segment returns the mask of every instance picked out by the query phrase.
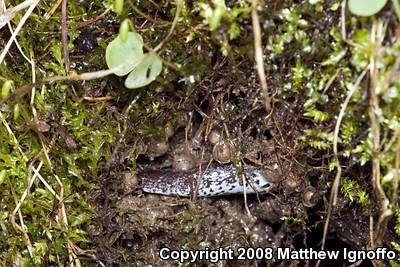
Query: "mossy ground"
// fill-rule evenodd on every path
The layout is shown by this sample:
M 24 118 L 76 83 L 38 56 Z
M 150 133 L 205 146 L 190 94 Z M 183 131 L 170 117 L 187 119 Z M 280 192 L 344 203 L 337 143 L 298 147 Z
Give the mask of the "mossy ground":
M 41 1 L 19 33 L 17 40 L 28 61 L 14 43 L 0 67 L 0 85 L 12 80 L 16 97 L 1 105 L 0 157 L 0 264 L 4 266 L 105 265 L 141 265 L 158 263 L 157 250 L 162 246 L 181 248 L 256 246 L 319 247 L 328 208 L 330 192 L 340 162 L 342 179 L 337 204 L 332 214 L 327 243 L 328 249 L 334 243 L 354 249 L 365 249 L 370 243 L 370 218 L 374 219 L 374 233 L 382 208 L 376 196 L 377 190 L 372 178 L 377 162 L 381 175 L 379 180 L 394 216 L 389 221 L 382 245 L 397 251 L 399 247 L 400 215 L 397 192 L 400 160 L 400 106 L 398 19 L 388 6 L 374 18 L 358 18 L 341 12 L 341 1 L 260 1 L 258 15 L 261 22 L 263 51 L 268 86 L 273 102 L 273 112 L 269 114 L 265 111 L 254 59 L 251 5 L 248 1 L 211 1 L 185 1 L 174 33 L 158 53 L 165 62 L 163 71 L 156 81 L 143 89 L 129 90 L 123 87 L 123 78 L 112 76 L 90 81 L 59 81 L 40 84 L 26 94 L 18 94 L 18 87 L 56 75 L 66 75 L 61 38 L 59 9 L 47 20 L 44 15 L 52 8 L 53 1 Z M 170 146 L 185 138 L 191 139 L 206 117 L 211 122 L 221 123 L 222 114 L 225 130 L 239 145 L 240 161 L 279 166 L 278 176 L 282 176 L 269 194 L 248 198 L 250 212 L 258 217 L 255 221 L 246 214 L 242 196 L 195 201 L 142 194 L 135 182 L 129 182 L 138 167 L 160 166 L 170 153 L 153 161 L 145 146 L 164 139 L 165 127 L 175 127 L 175 137 Z M 108 1 L 68 1 L 68 42 L 71 70 L 80 73 L 105 69 L 105 48 L 118 32 L 119 23 L 125 18 L 131 19 L 146 45 L 154 48 L 170 31 L 177 6 L 173 1 L 141 1 L 137 5 L 127 0 L 121 16 L 107 10 Z M 337 137 L 338 155 L 334 156 L 335 128 L 343 103 L 362 72 L 369 70 L 348 102 Z M 318 191 L 318 202 L 310 208 L 304 201 L 304 190 L 310 186 Z M 11 35 L 6 25 L 0 32 L 0 47 L 4 47 Z M 23 15 L 21 11 L 11 22 L 14 29 Z M 379 145 L 375 145 L 377 125 L 380 134 Z M 7 4 L 17 5 L 20 1 L 8 1 Z M 391 261 L 392 266 L 399 266 L 398 261 Z M 188 117 L 182 125 L 182 115 Z

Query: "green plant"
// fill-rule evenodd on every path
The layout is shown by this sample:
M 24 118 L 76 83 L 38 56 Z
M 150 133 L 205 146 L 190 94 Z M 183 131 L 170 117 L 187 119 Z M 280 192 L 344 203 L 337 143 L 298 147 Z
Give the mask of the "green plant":
M 106 49 L 106 61 L 108 68 L 115 70 L 112 72 L 118 76 L 123 76 L 130 73 L 125 81 L 125 87 L 131 89 L 143 87 L 154 81 L 160 73 L 162 69 L 162 62 L 157 54 L 154 52 L 143 53 L 143 39 L 138 33 L 129 31 L 129 25 L 131 24 L 129 20 L 124 20 L 121 24 L 119 34 L 112 42 L 110 42 Z
M 214 8 L 213 8 L 208 4 L 204 3 L 200 3 L 199 6 L 200 6 L 202 10 L 201 14 L 206 20 L 209 25 L 211 31 L 213 31 L 217 29 L 220 24 L 222 17 L 227 15 L 227 9 L 224 0 L 213 0 L 212 2 L 214 6 Z
M 124 0 L 114 0 L 113 3 L 113 11 L 120 15 L 122 13 L 124 4 Z
M 345 178 L 342 180 L 342 184 L 341 189 L 345 196 L 352 202 L 356 202 L 365 207 L 370 205 L 370 202 L 369 197 L 366 191 L 354 180 L 348 179 L 349 178 Z
M 350 0 L 349 3 L 349 11 L 355 15 L 362 16 L 371 16 L 376 14 L 386 5 L 387 1 L 388 0 Z

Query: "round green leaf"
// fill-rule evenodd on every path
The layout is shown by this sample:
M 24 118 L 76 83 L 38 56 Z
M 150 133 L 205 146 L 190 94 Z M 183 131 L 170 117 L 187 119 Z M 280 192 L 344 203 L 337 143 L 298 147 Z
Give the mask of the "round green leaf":
M 149 84 L 156 79 L 156 78 L 160 73 L 162 69 L 162 62 L 156 53 L 150 52 L 144 57 L 142 61 L 137 64 L 132 71 L 128 76 L 125 82 L 125 87 L 130 89 L 139 88 L 145 86 Z
M 128 32 L 126 41 L 123 41 L 119 34 L 113 41 L 109 43 L 106 49 L 106 61 L 107 65 L 110 69 L 122 64 L 128 64 L 124 68 L 114 73 L 119 76 L 123 76 L 127 74 L 134 68 L 137 63 L 135 60 L 143 55 L 143 41 L 140 35 L 134 32 Z
M 386 5 L 387 1 L 388 0 L 349 0 L 349 9 L 352 14 L 360 16 L 371 16 L 377 13 Z

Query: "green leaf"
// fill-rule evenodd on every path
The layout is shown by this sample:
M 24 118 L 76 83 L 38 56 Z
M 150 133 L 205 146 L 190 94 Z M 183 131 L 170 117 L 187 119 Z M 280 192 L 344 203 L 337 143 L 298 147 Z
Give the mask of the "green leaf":
M 386 4 L 388 0 L 349 0 L 349 9 L 352 14 L 360 16 L 370 16 L 374 15 L 380 11 Z
M 222 17 L 227 13 L 227 9 L 224 0 L 213 0 L 212 2 L 215 8 L 214 9 L 208 4 L 204 3 L 200 3 L 200 8 L 202 9 L 201 14 L 206 20 L 209 25 L 211 31 L 215 30 L 219 27 Z
M 142 61 L 137 64 L 132 71 L 128 76 L 125 82 L 125 87 L 130 89 L 139 88 L 145 86 L 149 84 L 156 79 L 156 78 L 160 73 L 162 69 L 162 62 L 156 53 L 150 52 L 144 57 Z
M 113 73 L 119 76 L 123 76 L 127 74 L 138 64 L 135 60 L 143 55 L 143 41 L 142 37 L 138 34 L 134 32 L 129 32 L 127 36 L 127 40 L 124 42 L 119 34 L 112 42 L 110 42 L 106 49 L 106 60 L 107 66 L 111 69 L 118 66 L 122 64 L 128 64 L 124 68 Z
M 330 115 L 328 113 L 324 112 L 314 109 L 313 109 L 304 113 L 305 116 L 313 118 L 315 122 L 320 123 L 320 122 L 324 122 L 330 119 Z
M 0 186 L 4 181 L 6 177 L 7 173 L 8 172 L 4 169 L 0 171 Z
M 1 93 L 1 99 L 4 99 L 9 96 L 9 94 L 13 85 L 13 81 L 9 80 L 8 80 L 4 82 L 2 86 Z

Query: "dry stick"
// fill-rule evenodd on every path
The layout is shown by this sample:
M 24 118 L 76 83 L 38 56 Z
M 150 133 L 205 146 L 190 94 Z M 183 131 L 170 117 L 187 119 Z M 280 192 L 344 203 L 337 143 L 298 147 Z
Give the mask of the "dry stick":
M 10 180 L 8 176 L 8 180 L 10 184 L 11 190 L 10 190 L 14 200 L 16 206 L 18 204 L 19 200 L 18 201 L 17 196 L 13 186 L 12 185 Z M 20 222 L 21 222 L 21 225 L 22 229 L 26 229 L 26 225 L 24 223 L 23 217 L 21 212 L 19 209 L 18 213 Z M 28 241 L 30 245 L 30 243 L 29 236 L 27 240 Z M 14 229 L 16 228 L 13 225 Z M 24 242 L 26 240 L 25 238 Z
M 69 71 L 69 58 L 68 41 L 68 37 L 67 18 L 67 0 L 63 0 L 62 2 L 61 11 L 61 32 L 63 48 L 64 62 L 65 67 L 67 74 Z
M 346 40 L 347 36 L 346 38 L 346 21 L 345 17 L 346 18 L 345 14 L 346 6 L 346 0 L 343 0 L 341 4 L 341 31 L 342 39 L 345 40 Z
M 21 47 L 19 44 L 19 43 L 16 39 L 15 43 L 18 49 L 21 54 L 25 59 L 26 60 L 31 64 L 30 59 L 26 56 Z M 9 20 L 7 23 L 7 25 L 11 34 L 13 34 L 14 31 L 10 22 Z M 5 7 L 6 7 L 4 1 L 1 7 L 0 5 L 0 11 L 2 7 L 3 8 L 5 9 Z
M 82 21 L 76 23 L 76 26 L 78 29 L 81 28 L 89 26 L 89 25 L 94 23 L 100 19 L 101 19 L 113 8 L 109 7 L 104 12 L 97 16 L 90 18 L 86 20 L 82 20 Z
M 352 96 L 357 89 L 367 72 L 368 66 L 360 75 L 357 79 L 351 90 L 349 92 L 341 108 L 335 127 L 333 141 L 333 147 L 334 155 L 337 166 L 337 173 L 332 186 L 329 203 L 327 215 L 324 227 L 322 242 L 321 246 L 321 250 L 323 250 L 325 245 L 328 228 L 333 209 L 336 205 L 337 201 L 337 197 L 339 189 L 340 180 L 341 176 L 341 168 L 340 163 L 338 157 L 338 148 L 337 150 L 338 139 L 341 122 L 345 114 L 345 111 Z M 319 261 L 318 264 L 319 266 Z
M 260 80 L 261 87 L 263 92 L 265 109 L 268 114 L 271 110 L 271 100 L 269 96 L 268 88 L 265 74 L 263 57 L 260 24 L 257 12 L 257 0 L 253 0 L 252 5 L 252 9 L 251 13 L 252 19 L 253 31 L 254 41 L 255 59 L 257 66 L 258 75 Z
M 63 0 L 57 0 L 57 1 L 53 6 L 49 12 L 45 15 L 45 19 L 47 20 L 52 16 L 59 6 Z
M 25 23 L 28 18 L 33 11 L 33 10 L 39 2 L 39 0 L 35 0 L 37 1 L 33 1 L 31 5 L 24 15 L 21 19 L 10 39 L 8 41 L 5 47 L 0 55 L 0 64 L 2 63 L 8 51 L 15 39 L 22 27 Z
M 37 175 L 39 179 L 47 189 L 57 200 L 61 201 L 61 198 L 47 182 L 44 178 L 39 172 L 39 170 L 34 167 L 31 169 L 33 170 L 36 175 L 37 173 Z
M 177 24 L 179 17 L 179 15 L 181 11 L 183 3 L 182 2 L 184 1 L 180 0 L 176 0 L 177 7 L 172 25 L 169 32 L 165 38 L 154 48 L 154 52 L 159 51 L 157 50 L 161 49 L 164 44 L 171 36 L 172 35 L 175 28 Z
M 393 183 L 393 187 L 392 200 L 394 208 L 396 208 L 398 205 L 397 201 L 398 197 L 398 193 L 399 179 L 400 179 L 399 175 L 400 169 L 400 135 L 397 135 L 396 158 L 395 156 L 395 169 L 396 173 L 395 174 L 395 178 Z
M 39 0 L 27 0 L 16 6 L 8 9 L 2 14 L 0 14 L 0 29 L 7 23 L 11 20 L 13 19 L 17 12 L 30 6 Z M 3 3 L 4 5 L 4 2 Z M 5 5 L 4 6 L 5 8 Z
M 322 93 L 323 94 L 327 93 L 326 92 L 330 87 L 336 79 L 339 73 L 340 73 L 340 69 L 338 69 L 335 73 L 328 81 Z
M 370 88 L 369 119 L 370 117 L 372 139 L 373 143 L 372 152 L 372 185 L 380 210 L 380 214 L 375 232 L 373 230 L 374 237 L 371 241 L 370 248 L 373 249 L 382 246 L 382 239 L 387 229 L 387 224 L 394 212 L 388 207 L 389 202 L 381 185 L 380 176 L 380 161 L 379 159 L 381 150 L 380 145 L 380 129 L 377 112 L 379 109 L 379 101 L 376 92 L 379 80 L 379 71 L 376 67 L 376 63 L 378 60 L 373 54 L 370 58 L 370 65 L 369 63 L 371 77 Z M 379 50 L 382 38 L 383 23 L 379 21 L 375 21 L 371 30 L 371 42 L 376 42 L 377 40 L 379 45 L 376 49 Z M 379 266 L 382 264 L 377 261 L 373 261 L 375 266 Z
M 24 59 L 28 61 L 29 64 L 31 64 L 31 63 L 28 57 L 27 57 L 22 49 L 22 48 L 17 40 L 15 40 L 15 44 L 17 47 L 17 48 L 21 54 L 24 58 Z M 12 26 L 10 22 L 8 23 L 7 23 L 9 30 L 11 34 L 14 32 Z

